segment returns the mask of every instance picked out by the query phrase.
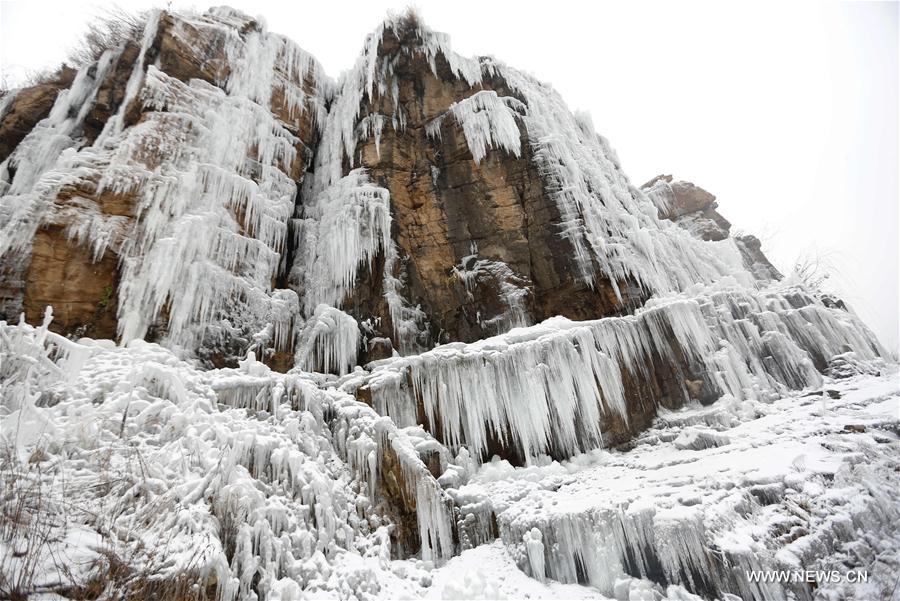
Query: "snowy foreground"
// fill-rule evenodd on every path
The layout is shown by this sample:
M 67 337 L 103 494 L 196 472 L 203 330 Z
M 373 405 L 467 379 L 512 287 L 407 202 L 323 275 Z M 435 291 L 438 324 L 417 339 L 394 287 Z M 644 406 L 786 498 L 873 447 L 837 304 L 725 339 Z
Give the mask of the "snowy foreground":
M 441 477 L 439 488 L 418 457 L 423 450 L 441 446 L 418 428 L 399 428 L 339 387 L 342 381 L 304 373 L 276 374 L 250 356 L 239 368 L 199 371 L 158 345 L 135 341 L 122 348 L 104 340 L 71 342 L 40 328 L 0 324 L 0 390 L 3 394 L 2 523 L 0 549 L 3 588 L 37 591 L 31 598 L 56 599 L 89 590 L 108 598 L 115 590 L 156 591 L 163 598 L 180 598 L 204 584 L 212 597 L 234 599 L 255 598 L 251 585 L 276 600 L 307 598 L 431 598 L 698 599 L 687 589 L 717 598 L 889 599 L 900 569 L 900 454 L 897 367 L 847 359 L 822 386 L 770 402 L 726 398 L 665 413 L 627 449 L 592 451 L 562 463 L 543 458 L 519 469 L 500 459 L 480 465 L 455 457 L 456 478 Z M 419 527 L 428 539 L 418 559 L 393 560 L 389 528 L 376 487 L 387 445 L 400 463 L 408 489 L 417 497 Z M 775 569 L 867 574 L 868 582 L 753 583 L 746 571 Z M 459 524 L 459 542 L 448 541 L 449 519 Z

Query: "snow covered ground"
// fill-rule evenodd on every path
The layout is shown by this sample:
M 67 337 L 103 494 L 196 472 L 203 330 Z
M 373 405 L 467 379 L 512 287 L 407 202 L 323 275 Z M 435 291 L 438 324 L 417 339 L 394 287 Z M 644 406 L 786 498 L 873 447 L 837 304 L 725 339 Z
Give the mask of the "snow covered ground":
M 565 461 L 515 469 L 502 460 L 487 464 L 455 494 L 465 513 L 467 501 L 475 514 L 485 511 L 485 503 L 497 514 L 505 549 L 531 574 L 543 572 L 562 582 L 586 581 L 610 597 L 627 598 L 622 591 L 647 582 L 622 583 L 627 571 L 673 582 L 689 582 L 694 590 L 706 590 L 712 597 L 729 591 L 745 598 L 784 598 L 788 591 L 774 584 L 753 586 L 743 574 L 749 569 L 868 571 L 868 585 L 820 584 L 816 599 L 889 598 L 900 572 L 900 538 L 896 531 L 900 509 L 900 447 L 898 440 L 900 397 L 896 370 L 827 382 L 821 390 L 807 391 L 769 403 L 723 399 L 706 408 L 698 406 L 661 414 L 654 428 L 644 433 L 629 451 L 596 451 Z M 540 552 L 535 558 L 528 550 L 531 528 L 541 531 Z M 810 596 L 809 590 L 794 586 L 798 599 Z
M 4 402 L 0 558 L 5 591 L 18 583 L 52 598 L 60 591 L 143 589 L 150 581 L 197 593 L 197 582 L 205 582 L 218 599 L 252 599 L 256 589 L 273 601 L 306 598 L 405 598 L 696 599 L 689 590 L 709 598 L 888 599 L 900 573 L 900 440 L 897 367 L 846 359 L 840 378 L 771 402 L 724 397 L 712 405 L 661 413 L 655 424 L 625 448 L 592 451 L 559 463 L 542 456 L 521 468 L 496 459 L 477 466 L 449 456 L 456 478 L 432 478 L 416 451 L 445 448 L 416 428 L 400 428 L 335 385 L 346 381 L 303 373 L 277 374 L 250 357 L 237 368 L 201 371 L 160 346 L 139 341 L 118 348 L 108 341 L 68 341 L 40 327 L 0 325 L 0 390 Z M 432 542 L 419 556 L 398 561 L 389 536 L 391 525 L 376 485 L 387 445 L 399 459 L 406 481 L 417 496 L 420 532 Z M 779 569 L 868 574 L 868 582 L 752 583 L 745 571 Z

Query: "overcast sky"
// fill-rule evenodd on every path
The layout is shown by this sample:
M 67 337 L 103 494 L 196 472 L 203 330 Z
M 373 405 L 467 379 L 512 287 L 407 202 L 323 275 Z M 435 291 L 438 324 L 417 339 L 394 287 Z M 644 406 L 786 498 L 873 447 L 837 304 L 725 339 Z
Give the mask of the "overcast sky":
M 455 50 L 467 55 L 489 54 L 552 83 L 575 109 L 590 111 L 598 131 L 610 139 L 632 181 L 638 185 L 662 172 L 703 186 L 718 196 L 721 212 L 740 230 L 758 235 L 775 264 L 786 273 L 800 255 L 822 255 L 836 273 L 831 283 L 893 349 L 897 349 L 898 327 L 898 17 L 898 3 L 845 3 L 614 2 L 421 0 L 415 3 L 429 27 L 450 33 Z M 333 77 L 352 64 L 366 36 L 389 10 L 402 10 L 410 1 L 322 2 L 230 1 L 232 6 L 265 18 L 271 30 L 288 35 L 319 59 Z M 15 85 L 26 73 L 59 63 L 78 40 L 85 23 L 111 3 L 26 1 L 0 1 L 0 67 L 8 84 Z M 125 9 L 142 9 L 166 3 L 137 1 L 117 3 Z M 170 6 L 205 9 L 203 4 L 174 2 Z

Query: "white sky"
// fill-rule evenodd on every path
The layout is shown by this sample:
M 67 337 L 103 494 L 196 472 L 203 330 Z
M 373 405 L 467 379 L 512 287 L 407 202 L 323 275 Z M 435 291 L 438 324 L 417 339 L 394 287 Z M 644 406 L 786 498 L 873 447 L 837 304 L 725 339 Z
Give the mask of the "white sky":
M 638 185 L 662 172 L 703 186 L 718 196 L 721 211 L 738 229 L 759 235 L 770 258 L 785 273 L 800 254 L 825 255 L 837 272 L 831 284 L 895 350 L 898 345 L 898 112 L 898 3 L 719 2 L 715 1 L 626 2 L 421 0 L 415 3 L 429 27 L 451 34 L 454 49 L 466 55 L 489 54 L 554 84 L 572 108 L 590 111 L 598 131 L 610 139 L 632 181 Z M 402 11 L 408 0 L 285 2 L 231 0 L 230 4 L 250 14 L 264 16 L 271 30 L 286 34 L 318 58 L 332 77 L 352 65 L 367 35 L 389 10 Z M 79 38 L 87 21 L 112 3 L 16 1 L 0 1 L 0 68 L 9 85 L 17 83 L 26 73 L 60 62 Z M 117 3 L 128 10 L 166 4 L 140 0 Z M 207 8 L 202 4 L 175 2 L 171 8 Z

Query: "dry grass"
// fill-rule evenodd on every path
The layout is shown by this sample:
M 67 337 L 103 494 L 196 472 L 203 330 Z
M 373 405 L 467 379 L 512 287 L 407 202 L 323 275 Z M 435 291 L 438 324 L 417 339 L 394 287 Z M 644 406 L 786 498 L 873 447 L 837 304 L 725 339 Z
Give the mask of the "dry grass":
M 137 536 L 125 542 L 119 540 L 112 525 L 129 503 L 120 494 L 132 485 L 129 480 L 106 470 L 102 452 L 96 463 L 98 479 L 89 485 L 74 486 L 67 482 L 53 460 L 40 447 L 26 459 L 18 456 L 11 444 L 0 448 L 0 545 L 9 551 L 0 555 L 0 600 L 25 601 L 35 592 L 53 592 L 70 599 L 99 601 L 128 600 L 204 601 L 215 599 L 217 594 L 216 583 L 202 578 L 195 566 L 189 565 L 174 573 L 166 563 L 165 543 L 161 548 L 148 548 Z M 91 563 L 77 568 L 60 548 L 69 524 L 74 521 L 85 523 L 102 535 L 101 548 L 95 549 L 97 556 Z M 112 500 L 112 504 L 89 507 L 80 501 L 85 497 Z M 152 506 L 145 508 L 152 513 L 163 512 L 173 508 Z M 133 452 L 131 460 L 142 463 L 139 452 Z
M 68 62 L 76 67 L 80 67 L 98 60 L 105 51 L 121 45 L 129 41 L 136 41 L 140 39 L 147 17 L 147 12 L 131 13 L 117 7 L 107 9 L 88 24 L 87 31 L 79 44 L 69 53 Z
M 0 541 L 9 552 L 0 556 L 0 597 L 13 600 L 26 599 L 33 588 L 39 569 L 49 561 L 54 564 L 60 574 L 66 574 L 68 569 L 53 552 L 53 536 L 59 525 L 63 510 L 52 502 L 51 490 L 54 484 L 53 476 L 44 473 L 41 464 L 43 458 L 39 451 L 35 451 L 27 462 L 23 463 L 16 456 L 14 447 L 7 445 L 0 452 Z

